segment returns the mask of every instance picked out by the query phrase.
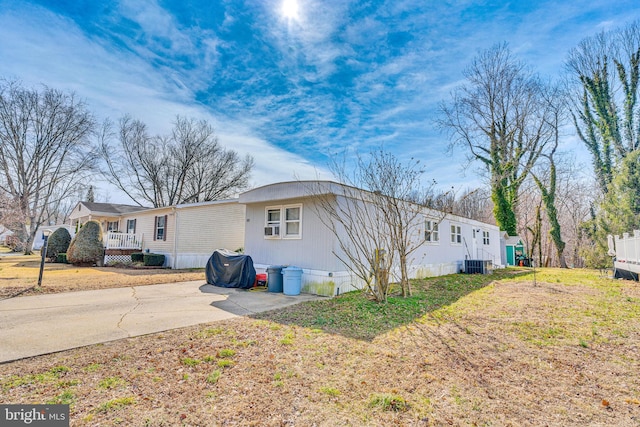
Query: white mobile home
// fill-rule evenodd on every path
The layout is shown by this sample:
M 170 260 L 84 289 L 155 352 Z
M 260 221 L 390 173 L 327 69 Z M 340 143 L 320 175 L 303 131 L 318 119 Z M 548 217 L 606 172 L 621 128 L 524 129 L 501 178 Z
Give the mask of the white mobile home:
M 79 227 L 85 222 L 92 219 L 100 222 L 103 228 L 105 246 L 106 250 L 105 263 L 112 261 L 129 260 L 132 252 L 146 251 L 165 255 L 165 266 L 176 269 L 195 268 L 204 268 L 214 250 L 222 248 L 237 250 L 243 246 L 244 234 L 245 206 L 238 203 L 237 199 L 194 203 L 158 208 L 148 208 L 125 205 L 113 205 L 105 203 L 92 203 L 80 202 L 70 216 L 73 224 Z
M 165 265 L 175 269 L 204 268 L 209 258 L 215 250 L 223 248 L 233 250 L 242 248 L 244 241 L 244 228 L 245 206 L 238 203 L 237 199 L 176 205 L 171 207 L 150 209 L 136 213 L 131 213 L 121 216 L 122 225 L 140 237 L 142 250 L 165 255 Z
M 240 195 L 239 201 L 246 206 L 245 253 L 251 256 L 257 269 L 266 269 L 270 266 L 296 266 L 303 269 L 302 291 L 329 296 L 359 288 L 361 284 L 339 258 L 345 259 L 337 237 L 325 224 L 320 216 L 323 210 L 319 205 L 318 188 L 332 197 L 333 203 L 340 204 L 349 196 L 343 185 L 326 181 L 302 182 L 297 181 L 273 184 L 250 190 Z M 460 272 L 464 268 L 465 260 L 486 260 L 496 266 L 501 266 L 500 247 L 500 232 L 497 226 L 420 207 L 422 212 L 417 217 L 418 224 L 414 224 L 414 239 L 421 239 L 419 248 L 411 254 L 410 273 L 411 277 L 426 277 Z
M 35 235 L 32 246 L 32 251 L 38 251 L 43 247 L 44 243 L 44 231 L 48 231 L 49 235 L 59 228 L 66 228 L 72 238 L 74 238 L 75 232 L 74 228 L 68 225 L 55 225 L 47 226 L 43 225 L 38 228 Z

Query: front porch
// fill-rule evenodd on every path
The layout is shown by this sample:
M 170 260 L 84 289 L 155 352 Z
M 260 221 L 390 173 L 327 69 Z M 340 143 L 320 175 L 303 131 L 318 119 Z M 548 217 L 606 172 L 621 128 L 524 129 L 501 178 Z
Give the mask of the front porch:
M 143 235 L 139 235 L 132 233 L 126 233 L 110 231 L 106 233 L 105 245 L 105 249 L 133 249 L 140 250 L 142 249 Z
M 105 244 L 105 253 L 104 264 L 119 262 L 127 263 L 131 262 L 131 254 L 142 250 L 143 236 L 132 233 L 126 233 L 110 231 L 106 233 Z

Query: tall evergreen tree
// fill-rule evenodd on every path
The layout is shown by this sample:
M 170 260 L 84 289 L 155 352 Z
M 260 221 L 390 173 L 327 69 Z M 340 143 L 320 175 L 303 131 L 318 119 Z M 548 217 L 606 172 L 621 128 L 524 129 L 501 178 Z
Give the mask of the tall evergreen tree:
M 95 202 L 94 189 L 94 188 L 92 185 L 88 188 L 86 196 L 86 201 L 91 203 Z

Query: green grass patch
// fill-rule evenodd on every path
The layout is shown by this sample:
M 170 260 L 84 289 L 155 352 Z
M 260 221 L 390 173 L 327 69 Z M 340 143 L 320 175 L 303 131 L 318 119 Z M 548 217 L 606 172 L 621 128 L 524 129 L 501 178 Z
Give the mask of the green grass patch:
M 59 404 L 72 405 L 74 404 L 76 400 L 76 396 L 73 392 L 69 390 L 66 390 L 61 393 L 52 399 L 47 401 L 46 404 Z
M 204 339 L 212 337 L 221 334 L 225 331 L 221 328 L 207 328 L 202 330 L 195 334 L 195 337 L 200 339 Z
M 218 352 L 218 356 L 221 358 L 230 358 L 236 355 L 236 351 L 232 349 L 222 349 Z
M 98 383 L 98 387 L 104 389 L 114 389 L 124 387 L 128 384 L 127 383 L 124 379 L 117 377 L 108 377 L 103 379 Z
M 321 330 L 331 333 L 337 333 L 347 337 L 367 340 L 371 340 L 377 336 L 397 327 L 408 324 L 425 314 L 451 304 L 468 294 L 483 288 L 493 281 L 513 277 L 515 273 L 509 269 L 489 275 L 468 275 L 458 274 L 412 281 L 413 293 L 411 297 L 404 298 L 398 294 L 390 295 L 386 303 L 377 303 L 367 296 L 365 292 L 359 291 L 351 292 L 326 300 L 306 302 L 279 310 L 255 314 L 254 318 L 278 322 L 268 326 L 273 330 L 278 330 L 278 324 L 294 324 L 315 330 Z
M 121 397 L 123 398 L 118 398 L 107 401 L 98 406 L 95 410 L 97 412 L 107 412 L 122 409 L 128 406 L 133 405 L 137 402 L 134 397 Z
M 335 388 L 331 387 L 321 387 L 319 391 L 322 393 L 327 395 L 331 397 L 336 397 L 340 395 L 341 394 L 339 390 Z
M 99 370 L 103 365 L 99 363 L 93 363 L 83 368 L 84 371 L 89 372 L 95 372 Z
M 201 361 L 200 360 L 188 357 L 186 357 L 181 359 L 181 363 L 186 366 L 193 367 L 194 367 L 201 363 Z
M 293 345 L 295 336 L 295 333 L 291 331 L 287 331 L 289 332 L 286 332 L 282 339 L 280 341 L 281 344 L 286 345 Z
M 216 370 L 207 376 L 206 381 L 207 383 L 212 384 L 216 384 L 221 376 L 222 372 L 220 370 Z
M 369 402 L 369 407 L 379 408 L 385 411 L 390 411 L 397 412 L 409 410 L 409 406 L 405 399 L 398 395 L 389 393 L 376 393 L 370 397 Z
M 217 362 L 217 366 L 222 368 L 229 367 L 233 366 L 234 362 L 231 360 L 226 359 L 222 359 Z
M 60 377 L 70 371 L 70 368 L 63 366 L 56 366 L 45 372 L 36 374 L 18 375 L 12 375 L 5 379 L 0 380 L 0 388 L 5 392 L 17 387 L 34 384 L 49 384 L 59 382 Z

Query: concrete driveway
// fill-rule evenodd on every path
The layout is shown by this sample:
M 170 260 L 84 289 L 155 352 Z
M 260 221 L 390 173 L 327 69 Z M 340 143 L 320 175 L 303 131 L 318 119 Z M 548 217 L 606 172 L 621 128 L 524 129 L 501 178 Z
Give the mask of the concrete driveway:
M 323 298 L 312 295 L 287 296 L 281 293 L 261 292 L 222 288 L 204 284 L 201 280 L 178 283 L 42 295 L 12 298 L 0 301 L 0 363 L 69 349 L 83 346 L 242 316 L 283 307 L 305 301 Z

